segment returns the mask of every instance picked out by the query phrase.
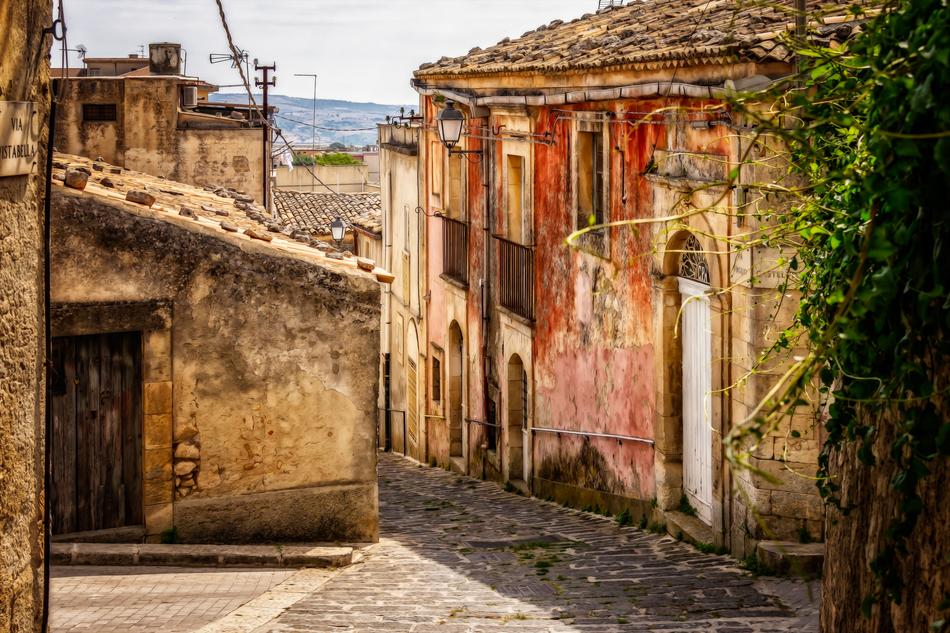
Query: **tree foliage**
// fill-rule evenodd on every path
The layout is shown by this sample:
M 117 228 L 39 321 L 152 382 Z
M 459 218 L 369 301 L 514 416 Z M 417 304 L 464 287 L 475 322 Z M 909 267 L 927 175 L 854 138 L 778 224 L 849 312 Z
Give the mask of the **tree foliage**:
M 890 525 L 871 565 L 876 589 L 864 602 L 866 614 L 878 600 L 900 600 L 903 581 L 895 561 L 904 555 L 923 506 L 920 494 L 936 461 L 950 458 L 950 420 L 946 419 L 950 349 L 950 105 L 950 6 L 946 0 L 900 0 L 884 6 L 845 47 L 827 48 L 799 41 L 800 74 L 775 93 L 783 116 L 762 117 L 751 108 L 750 101 L 738 99 L 736 107 L 758 117 L 760 125 L 783 137 L 791 153 L 791 169 L 810 183 L 782 226 L 798 240 L 798 254 L 791 263 L 803 298 L 793 327 L 780 338 L 780 343 L 804 336 L 810 353 L 793 367 L 754 422 L 742 431 L 753 434 L 772 418 L 788 414 L 816 382 L 829 404 L 823 420 L 827 438 L 819 460 L 819 486 L 824 497 L 834 503 L 841 484 L 828 476 L 830 459 L 847 444 L 857 446 L 863 468 L 874 469 L 881 460 L 893 460 L 899 467 L 889 486 L 899 501 L 899 513 Z M 871 450 L 883 424 L 897 424 L 888 454 Z M 740 447 L 742 433 L 730 438 Z
M 340 152 L 329 152 L 314 156 L 308 155 L 298 155 L 294 157 L 294 165 L 299 166 L 306 165 L 311 166 L 315 165 L 330 166 L 351 166 L 363 164 L 360 160 L 348 154 Z

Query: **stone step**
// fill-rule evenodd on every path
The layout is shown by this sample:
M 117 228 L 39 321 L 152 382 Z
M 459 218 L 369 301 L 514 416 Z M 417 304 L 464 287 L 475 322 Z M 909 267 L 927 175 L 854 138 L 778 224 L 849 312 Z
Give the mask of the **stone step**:
M 51 543 L 51 565 L 137 566 L 230 567 L 298 568 L 323 568 L 347 566 L 353 562 L 354 548 L 343 546 L 274 545 L 201 545 L 179 544 L 121 544 L 99 543 Z
M 667 526 L 667 532 L 676 539 L 683 540 L 696 546 L 701 545 L 717 545 L 721 543 L 721 538 L 717 541 L 716 536 L 712 529 L 698 518 L 676 511 L 668 511 L 664 513 Z
M 824 556 L 824 543 L 803 544 L 794 542 L 772 541 L 759 541 L 757 549 L 757 557 L 760 564 L 771 573 L 813 578 L 821 575 Z

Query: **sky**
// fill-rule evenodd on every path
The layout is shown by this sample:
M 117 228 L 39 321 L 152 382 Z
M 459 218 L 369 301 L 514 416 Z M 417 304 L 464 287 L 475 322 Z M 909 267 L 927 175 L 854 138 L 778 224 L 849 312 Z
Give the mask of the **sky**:
M 222 0 L 236 46 L 248 51 L 250 58 L 277 65 L 277 94 L 310 98 L 313 94 L 313 78 L 293 76 L 295 72 L 317 74 L 317 97 L 389 104 L 415 104 L 418 97 L 408 84 L 413 72 L 423 62 L 434 61 L 445 55 L 457 56 L 476 46 L 484 48 L 506 37 L 516 37 L 556 18 L 570 19 L 596 10 L 598 0 Z M 210 65 L 209 53 L 229 53 L 228 46 L 214 0 L 63 0 L 70 49 L 84 44 L 90 57 L 113 57 L 136 53 L 150 42 L 180 42 L 187 53 L 187 73 L 219 85 L 239 83 L 239 75 L 228 63 Z M 75 52 L 71 53 L 70 66 L 82 65 Z M 53 66 L 59 66 L 59 50 L 53 53 Z M 236 89 L 222 88 L 225 93 Z

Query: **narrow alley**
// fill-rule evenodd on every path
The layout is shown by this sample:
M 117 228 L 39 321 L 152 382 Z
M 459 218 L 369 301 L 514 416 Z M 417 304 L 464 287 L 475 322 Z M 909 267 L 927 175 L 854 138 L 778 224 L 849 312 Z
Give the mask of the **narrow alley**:
M 164 604 L 157 612 L 196 613 L 196 604 L 221 604 L 231 596 L 214 596 L 212 583 L 225 589 L 257 582 L 261 593 L 248 605 L 214 622 L 206 617 L 203 632 L 238 631 L 285 633 L 296 631 L 358 631 L 362 633 L 389 631 L 483 633 L 517 627 L 518 631 L 559 632 L 589 631 L 742 632 L 817 631 L 817 589 L 800 582 L 755 577 L 739 570 L 729 558 L 700 553 L 690 546 L 631 527 L 619 527 L 614 520 L 503 492 L 497 485 L 414 464 L 386 453 L 380 459 L 381 541 L 365 551 L 363 560 L 338 572 L 302 571 L 270 589 L 258 571 L 218 570 L 204 593 L 180 594 L 178 603 L 153 582 L 154 601 Z M 132 593 L 108 576 L 84 576 L 82 583 L 56 576 L 53 586 L 53 621 L 55 632 L 89 630 L 89 620 L 82 619 L 82 592 L 99 597 L 84 608 L 96 609 L 98 622 L 113 621 L 115 628 L 96 628 L 100 631 L 196 630 L 170 620 L 141 622 L 149 613 L 146 583 Z M 108 596 L 114 591 L 136 600 L 136 608 L 120 619 L 110 618 L 109 609 L 124 610 L 125 604 Z M 286 600 L 287 589 L 302 581 L 313 583 L 313 588 Z M 176 570 L 191 582 L 208 572 Z M 245 573 L 257 580 L 237 580 Z M 146 572 L 130 569 L 133 578 Z M 69 594 L 59 592 L 69 582 Z M 280 613 L 273 605 L 288 607 Z

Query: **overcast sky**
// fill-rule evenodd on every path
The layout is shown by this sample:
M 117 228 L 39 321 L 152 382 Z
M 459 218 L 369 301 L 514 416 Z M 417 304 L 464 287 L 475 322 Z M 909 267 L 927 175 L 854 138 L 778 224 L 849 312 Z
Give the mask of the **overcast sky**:
M 277 62 L 277 93 L 311 98 L 313 91 L 312 79 L 293 77 L 294 73 L 318 73 L 318 97 L 393 104 L 416 103 L 417 95 L 407 86 L 412 73 L 421 63 L 464 53 L 474 46 L 487 47 L 506 37 L 516 37 L 556 18 L 570 19 L 597 9 L 597 0 L 223 0 L 235 44 L 263 62 Z M 229 52 L 214 0 L 63 0 L 71 49 L 82 43 L 93 57 L 123 56 L 140 51 L 139 46 L 161 41 L 179 42 L 187 52 L 187 72 L 219 85 L 238 83 L 238 73 L 226 64 L 210 65 L 209 54 Z M 58 51 L 53 54 L 53 65 L 59 65 Z M 74 53 L 70 65 L 81 64 Z

